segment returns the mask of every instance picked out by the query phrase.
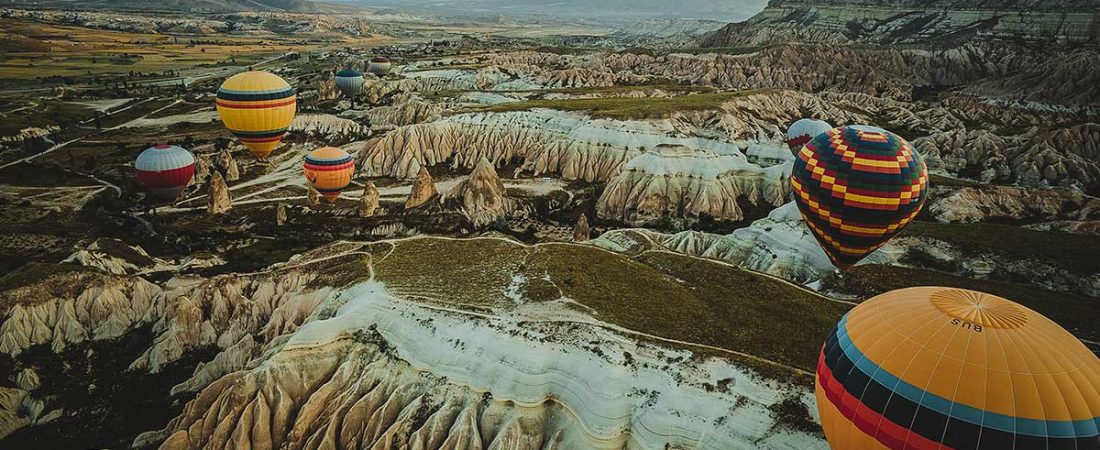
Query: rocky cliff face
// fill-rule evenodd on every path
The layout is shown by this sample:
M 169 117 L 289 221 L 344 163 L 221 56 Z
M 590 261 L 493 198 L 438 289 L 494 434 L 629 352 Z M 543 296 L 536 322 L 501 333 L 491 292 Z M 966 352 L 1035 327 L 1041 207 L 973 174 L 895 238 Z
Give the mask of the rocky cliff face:
M 744 217 L 740 202 L 753 205 L 763 204 L 778 205 L 784 201 L 789 191 L 787 184 L 788 165 L 763 169 L 746 161 L 742 154 L 720 155 L 679 146 L 659 146 L 654 150 L 642 154 L 628 162 L 621 173 L 608 182 L 597 203 L 597 212 L 600 218 L 620 221 L 636 226 L 656 223 L 661 220 L 684 218 L 690 220 L 706 217 L 718 220 L 737 221 Z
M 884 85 L 893 85 L 906 92 L 913 87 L 955 87 L 974 84 L 966 90 L 981 95 L 1027 101 L 1078 106 L 1096 106 L 1100 93 L 1097 89 L 1100 37 L 1095 4 L 1080 2 L 1029 3 L 990 1 L 929 2 L 923 1 L 894 2 L 847 0 L 820 2 L 772 0 L 764 11 L 745 22 L 733 23 L 700 39 L 703 47 L 765 48 L 749 56 L 737 55 L 743 61 L 759 60 L 775 53 L 775 48 L 791 49 L 814 47 L 839 67 L 874 67 L 855 79 L 827 83 L 846 91 L 888 93 Z M 804 74 L 819 78 L 830 74 L 829 63 L 818 63 L 813 53 L 804 53 Z M 856 48 L 850 44 L 871 44 L 872 48 Z M 775 69 L 787 72 L 782 63 Z M 905 47 L 889 47 L 900 43 Z
M 1093 189 L 1100 180 L 1100 162 L 1096 161 L 1100 153 L 1100 126 L 1092 122 L 1053 130 L 1030 129 L 1018 135 L 1004 135 L 985 130 L 973 130 L 961 129 L 939 132 L 914 140 L 914 144 L 922 154 L 937 161 L 948 172 L 973 177 L 985 182 L 1016 183 L 1025 186 L 1075 186 L 1085 189 Z
M 1054 2 L 979 1 L 965 0 L 951 2 L 914 0 L 906 2 L 850 0 L 816 2 L 772 0 L 763 11 L 747 21 L 729 25 L 705 37 L 702 42 L 707 46 L 737 46 L 758 45 L 765 30 L 773 29 L 766 41 L 836 42 L 884 43 L 888 44 L 962 41 L 975 38 L 995 38 L 1026 39 L 1054 43 L 1100 43 L 1100 38 L 1094 31 L 1097 21 L 1095 5 L 1086 1 Z
M 582 179 L 588 181 L 605 180 L 616 174 L 625 161 L 639 153 L 635 144 L 633 148 L 621 143 L 617 146 L 608 146 L 601 136 L 598 122 L 594 124 L 585 123 L 583 116 L 565 113 L 545 112 L 457 116 L 430 123 L 401 127 L 374 141 L 369 141 L 359 153 L 361 176 L 391 176 L 410 178 L 422 167 L 448 163 L 453 167 L 472 168 L 483 158 L 498 166 L 513 161 L 521 161 L 518 171 L 534 174 L 556 173 L 567 179 Z
M 955 190 L 947 190 L 933 186 L 932 199 L 925 208 L 940 222 L 957 223 L 998 222 L 1041 222 L 1065 220 L 1080 221 L 1100 218 L 1100 200 L 1073 189 L 1031 189 L 1019 187 L 997 186 L 979 186 L 967 187 Z

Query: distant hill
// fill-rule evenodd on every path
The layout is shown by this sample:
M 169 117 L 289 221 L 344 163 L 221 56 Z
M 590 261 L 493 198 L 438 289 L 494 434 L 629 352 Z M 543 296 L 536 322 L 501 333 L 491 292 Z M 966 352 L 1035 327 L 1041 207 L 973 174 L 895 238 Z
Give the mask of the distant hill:
M 43 1 L 17 0 L 12 2 L 12 6 L 21 5 L 32 5 L 36 7 L 48 7 L 82 9 L 120 9 L 197 11 L 204 12 L 214 11 L 218 12 L 229 11 L 275 11 L 298 12 L 328 12 L 339 9 L 347 9 L 342 5 L 336 5 L 308 0 L 160 0 L 156 1 L 140 0 L 49 0 Z
M 542 15 L 573 19 L 595 19 L 600 20 L 619 19 L 633 21 L 643 18 L 657 18 L 680 19 L 684 18 L 729 21 L 745 20 L 763 8 L 767 0 L 687 0 L 670 2 L 666 0 L 558 0 L 554 1 L 536 0 L 337 0 L 344 2 L 370 7 L 382 7 L 407 10 L 419 10 L 436 12 L 517 16 Z

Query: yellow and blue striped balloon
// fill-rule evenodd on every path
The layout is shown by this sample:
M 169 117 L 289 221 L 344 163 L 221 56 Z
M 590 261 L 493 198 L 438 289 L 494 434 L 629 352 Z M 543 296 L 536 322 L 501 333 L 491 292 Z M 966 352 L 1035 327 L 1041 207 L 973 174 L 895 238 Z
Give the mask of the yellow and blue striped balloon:
M 854 307 L 828 336 L 817 363 L 816 395 L 821 425 L 833 450 L 993 450 L 1010 449 L 1079 450 L 1100 448 L 1100 360 L 1081 341 L 1053 321 L 1016 302 L 987 293 L 947 287 L 915 287 L 883 293 Z
M 259 71 L 250 71 L 235 75 L 226 80 L 218 90 L 216 103 L 218 112 L 223 122 L 257 158 L 263 161 L 279 145 L 292 121 L 296 111 L 296 90 L 280 77 L 267 72 Z
M 334 202 L 350 183 L 355 171 L 354 163 L 351 156 L 344 150 L 334 147 L 323 147 L 312 152 L 306 156 L 303 166 L 305 175 L 310 184 L 330 202 Z

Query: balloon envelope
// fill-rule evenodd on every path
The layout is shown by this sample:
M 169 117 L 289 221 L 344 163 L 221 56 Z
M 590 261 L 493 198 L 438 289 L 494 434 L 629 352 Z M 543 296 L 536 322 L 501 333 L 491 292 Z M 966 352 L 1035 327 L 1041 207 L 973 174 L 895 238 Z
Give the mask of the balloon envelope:
M 825 434 L 833 450 L 866 449 L 1096 449 L 1100 444 L 1100 360 L 1074 336 L 1042 315 L 1009 300 L 989 294 L 955 288 L 919 287 L 886 292 L 854 307 L 828 336 L 818 361 L 815 388 L 819 413 Z
M 822 120 L 807 118 L 803 118 L 792 123 L 789 127 L 787 133 L 787 143 L 792 153 L 797 154 L 805 144 L 815 137 L 833 128 L 829 123 Z
M 796 156 L 790 182 L 797 206 L 805 222 L 835 265 L 842 269 L 847 269 L 893 237 L 918 214 L 926 197 L 928 176 L 923 160 L 917 151 L 903 138 L 880 128 L 861 126 L 848 126 L 833 129 L 818 135 L 805 145 Z
M 279 145 L 296 112 L 296 90 L 278 76 L 267 72 L 251 71 L 235 75 L 226 80 L 218 90 L 216 103 L 218 112 L 223 122 L 258 159 L 263 160 Z
M 348 68 L 340 71 L 335 75 L 335 85 L 341 93 L 348 97 L 354 97 L 358 95 L 365 81 L 363 74 L 356 70 Z
M 169 145 L 157 145 L 143 151 L 137 158 L 134 165 L 137 178 L 153 196 L 166 200 L 174 199 L 184 190 L 191 180 L 195 171 L 195 159 L 191 153 L 181 147 Z
M 391 67 L 391 61 L 384 57 L 376 57 L 369 60 L 368 67 L 368 71 L 376 75 L 380 76 L 388 73 Z
M 342 149 L 334 147 L 325 147 L 316 150 L 307 155 L 303 166 L 305 175 L 310 184 L 330 202 L 334 202 L 341 192 L 349 185 L 354 174 L 354 163 L 350 155 Z

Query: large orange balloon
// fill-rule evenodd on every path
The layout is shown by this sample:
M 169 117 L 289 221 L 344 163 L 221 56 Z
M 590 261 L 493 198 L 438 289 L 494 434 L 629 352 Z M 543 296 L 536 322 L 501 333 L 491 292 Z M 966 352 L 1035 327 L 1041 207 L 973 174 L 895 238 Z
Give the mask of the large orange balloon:
M 303 166 L 305 175 L 310 184 L 330 202 L 334 202 L 345 188 L 349 185 L 354 174 L 354 163 L 350 155 L 342 149 L 334 147 L 323 147 L 312 152 L 306 156 Z
M 970 290 L 936 287 L 920 287 L 892 291 L 870 299 L 851 310 L 828 337 L 817 365 L 816 396 L 822 425 L 832 449 L 1100 449 L 1100 360 L 1075 337 L 1043 315 L 1004 298 Z

